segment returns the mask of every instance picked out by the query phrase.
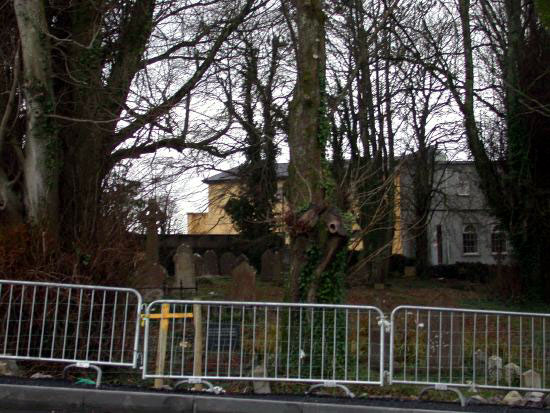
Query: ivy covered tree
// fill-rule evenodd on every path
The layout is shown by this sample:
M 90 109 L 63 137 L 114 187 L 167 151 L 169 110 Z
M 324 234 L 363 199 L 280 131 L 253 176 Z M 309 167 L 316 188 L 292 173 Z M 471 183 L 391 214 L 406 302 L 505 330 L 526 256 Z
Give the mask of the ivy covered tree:
M 3 69 L 12 85 L 2 85 L 14 91 L 7 100 L 0 125 L 0 211 L 8 218 L 0 220 L 27 222 L 40 233 L 49 234 L 49 239 L 61 241 L 51 244 L 73 249 L 75 245 L 102 242 L 97 232 L 106 181 L 115 168 L 124 162 L 165 149 L 180 152 L 194 150 L 220 157 L 225 152 L 216 145 L 230 126 L 220 123 L 203 132 L 196 132 L 189 126 L 192 96 L 196 95 L 216 59 L 222 55 L 227 41 L 261 3 L 255 0 L 240 2 L 217 0 L 206 3 L 174 0 L 123 0 L 41 1 L 17 0 L 3 3 L 2 14 L 8 14 L 7 38 L 2 43 L 22 52 L 1 54 Z
M 337 303 L 343 301 L 343 284 L 347 263 L 347 247 L 348 235 L 343 222 L 343 214 L 336 202 L 336 184 L 329 164 L 326 158 L 326 147 L 329 141 L 331 130 L 328 114 L 326 70 L 325 29 L 326 17 L 323 0 L 293 1 L 295 19 L 293 24 L 297 67 L 297 77 L 293 98 L 289 107 L 289 130 L 288 137 L 290 154 L 289 175 L 287 189 L 290 207 L 286 220 L 291 237 L 290 298 L 297 301 Z

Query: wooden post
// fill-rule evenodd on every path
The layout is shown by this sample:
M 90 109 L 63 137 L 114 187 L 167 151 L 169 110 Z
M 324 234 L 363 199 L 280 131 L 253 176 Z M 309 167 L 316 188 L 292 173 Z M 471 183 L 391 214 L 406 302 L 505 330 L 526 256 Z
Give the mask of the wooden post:
M 164 373 L 166 355 L 167 339 L 168 335 L 169 321 L 168 316 L 170 313 L 170 304 L 162 304 L 161 309 L 161 313 L 160 326 L 157 346 L 156 369 L 156 374 L 160 375 Z M 156 378 L 154 381 L 154 388 L 161 388 L 165 381 L 161 378 Z
M 193 304 L 193 320 L 195 332 L 194 339 L 194 348 L 193 371 L 193 376 L 200 376 L 202 372 L 203 338 L 202 324 L 201 309 L 201 304 Z M 202 385 L 197 384 L 194 386 L 194 390 L 198 391 L 202 390 Z

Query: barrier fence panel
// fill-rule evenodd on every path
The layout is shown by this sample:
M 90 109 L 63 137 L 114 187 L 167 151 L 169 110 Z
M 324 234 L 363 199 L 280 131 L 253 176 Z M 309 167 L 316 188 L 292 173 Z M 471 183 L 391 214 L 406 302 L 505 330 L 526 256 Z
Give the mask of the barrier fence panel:
M 288 381 L 318 383 L 340 383 L 383 384 L 384 339 L 383 314 L 377 308 L 368 306 L 202 301 L 160 300 L 149 304 L 146 311 L 143 378 L 256 380 L 261 377 L 271 381 Z
M 89 364 L 137 367 L 139 338 L 139 320 L 142 303 L 141 295 L 133 289 L 95 286 L 0 280 L 0 357 L 14 359 L 52 361 L 78 364 L 79 367 L 85 367 Z
M 391 383 L 403 383 L 433 385 L 437 388 L 445 389 L 446 385 L 454 387 L 470 387 L 524 390 L 550 390 L 550 335 L 547 330 L 550 326 L 550 314 L 508 312 L 409 306 L 400 306 L 393 310 L 391 317 L 390 376 Z

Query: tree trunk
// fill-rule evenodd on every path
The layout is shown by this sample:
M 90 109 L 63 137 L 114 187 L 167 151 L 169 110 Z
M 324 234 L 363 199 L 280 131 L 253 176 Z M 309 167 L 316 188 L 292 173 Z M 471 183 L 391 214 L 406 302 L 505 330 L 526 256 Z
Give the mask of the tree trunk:
M 339 218 L 332 219 L 335 215 L 330 213 L 333 202 L 334 184 L 329 167 L 325 159 L 325 148 L 330 132 L 330 126 L 326 112 L 325 81 L 325 18 L 322 0 L 295 1 L 297 21 L 297 58 L 298 76 L 289 113 L 289 144 L 290 156 L 288 188 L 290 211 L 287 221 L 291 235 L 291 264 L 290 268 L 291 300 L 314 302 L 312 301 L 331 302 L 341 300 L 341 285 L 335 277 L 339 276 L 338 263 L 345 262 L 345 237 L 338 234 Z
M 52 83 L 52 72 L 50 48 L 44 5 L 43 1 L 14 0 L 14 7 L 21 39 L 22 56 L 23 60 L 24 89 L 27 117 L 27 125 L 25 149 L 24 174 L 25 200 L 27 212 L 30 222 L 40 228 L 46 230 L 50 236 L 56 237 L 58 229 L 58 179 L 61 160 L 59 155 L 60 149 L 55 122 L 51 116 L 55 110 L 55 102 Z

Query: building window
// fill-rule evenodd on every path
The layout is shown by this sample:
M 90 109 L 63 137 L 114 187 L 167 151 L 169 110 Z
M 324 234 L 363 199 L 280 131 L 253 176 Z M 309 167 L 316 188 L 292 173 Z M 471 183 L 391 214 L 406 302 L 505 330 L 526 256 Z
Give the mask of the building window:
M 470 181 L 468 175 L 464 173 L 460 173 L 458 178 L 457 193 L 460 196 L 469 196 L 470 194 Z
M 463 235 L 463 254 L 478 254 L 478 238 L 476 229 L 474 225 L 470 224 L 464 226 Z
M 491 237 L 491 252 L 496 255 L 501 254 L 507 254 L 507 238 L 506 233 L 501 225 L 495 225 L 492 230 Z

